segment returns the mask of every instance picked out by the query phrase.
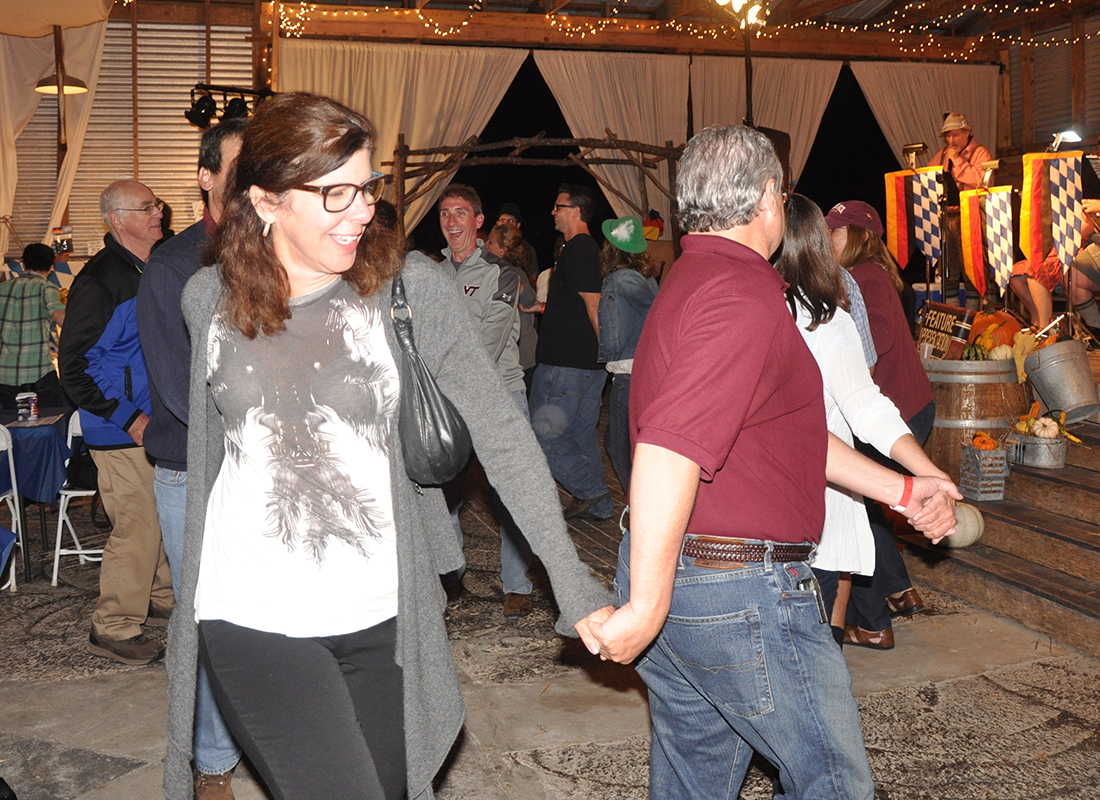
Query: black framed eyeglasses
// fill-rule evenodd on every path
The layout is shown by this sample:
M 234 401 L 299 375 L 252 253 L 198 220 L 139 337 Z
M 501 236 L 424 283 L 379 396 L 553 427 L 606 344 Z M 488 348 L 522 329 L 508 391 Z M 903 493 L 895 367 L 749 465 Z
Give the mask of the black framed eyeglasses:
M 336 184 L 324 186 L 303 185 L 296 188 L 301 190 L 321 194 L 324 209 L 330 213 L 336 213 L 344 211 L 352 205 L 357 195 L 361 193 L 367 205 L 373 205 L 380 199 L 385 187 L 385 175 L 377 172 L 372 172 L 372 177 L 361 185 L 353 184 Z
M 577 208 L 576 204 L 561 204 L 555 203 L 553 210 L 558 211 L 564 208 Z

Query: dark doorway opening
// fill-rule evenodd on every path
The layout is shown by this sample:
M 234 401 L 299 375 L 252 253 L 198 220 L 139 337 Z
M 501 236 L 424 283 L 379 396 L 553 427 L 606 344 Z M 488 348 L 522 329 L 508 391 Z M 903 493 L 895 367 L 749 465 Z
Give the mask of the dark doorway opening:
M 885 191 L 884 174 L 901 168 L 881 130 L 851 69 L 845 64 L 841 70 L 832 96 L 823 116 L 811 151 L 796 188 L 798 192 L 812 198 L 825 212 L 838 202 L 857 199 L 872 204 L 881 215 L 885 215 Z
M 550 213 L 561 183 L 577 184 L 588 187 L 596 198 L 596 206 L 589 230 L 601 242 L 600 223 L 614 214 L 601 189 L 592 176 L 579 167 L 558 167 L 510 165 L 492 165 L 460 168 L 451 182 L 469 185 L 479 192 L 484 208 L 486 229 L 494 225 L 502 205 L 507 202 L 518 203 L 523 213 L 522 233 L 536 250 L 541 268 L 552 266 L 554 244 L 558 236 Z M 497 142 L 520 136 L 533 136 L 544 130 L 547 137 L 569 138 L 573 135 L 532 56 L 528 55 L 502 100 L 479 138 L 484 142 Z M 412 231 L 416 246 L 430 253 L 437 253 L 447 245 L 439 226 L 438 215 L 434 207 Z M 532 155 L 545 158 L 566 157 L 570 148 L 543 148 Z

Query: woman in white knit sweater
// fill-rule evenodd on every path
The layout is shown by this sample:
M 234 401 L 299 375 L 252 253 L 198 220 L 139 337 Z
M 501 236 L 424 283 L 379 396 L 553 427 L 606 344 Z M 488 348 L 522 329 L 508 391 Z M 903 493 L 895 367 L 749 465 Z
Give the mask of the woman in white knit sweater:
M 788 301 L 799 328 L 823 375 L 828 430 L 850 445 L 854 443 L 853 434 L 915 474 L 948 477 L 928 459 L 895 406 L 876 386 L 866 365 L 860 337 L 848 310 L 848 302 L 839 267 L 833 256 L 828 231 L 822 213 L 814 203 L 802 195 L 793 194 L 787 208 L 787 225 L 782 252 L 775 266 L 789 285 Z M 875 570 L 875 547 L 862 496 L 831 485 L 826 490 L 826 523 L 814 563 L 830 611 L 836 592 L 838 574 L 844 572 L 869 575 Z M 892 630 L 887 630 L 881 640 L 870 644 L 875 649 L 893 648 Z M 844 629 L 834 625 L 834 633 L 840 642 Z

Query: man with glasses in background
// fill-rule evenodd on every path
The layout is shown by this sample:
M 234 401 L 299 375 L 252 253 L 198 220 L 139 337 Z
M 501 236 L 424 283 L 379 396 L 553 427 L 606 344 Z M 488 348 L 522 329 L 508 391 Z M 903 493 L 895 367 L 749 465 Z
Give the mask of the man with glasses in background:
M 552 475 L 574 498 L 564 511 L 564 517 L 603 520 L 611 518 L 614 506 L 605 479 L 605 471 L 597 433 L 601 396 L 608 373 L 598 361 L 598 308 L 602 284 L 599 248 L 587 228 L 596 204 L 590 191 L 582 186 L 561 185 L 552 211 L 555 227 L 566 240 L 551 277 L 536 353 L 537 365 L 532 382 L 530 399 L 532 426 L 549 463 Z
M 155 461 L 154 491 L 163 542 L 175 580 L 182 574 L 184 521 L 187 487 L 187 456 L 191 347 L 181 305 L 184 285 L 203 266 L 203 258 L 222 216 L 226 178 L 241 148 L 245 118 L 230 118 L 204 132 L 199 148 L 198 179 L 204 201 L 203 218 L 156 249 L 150 258 L 137 293 L 137 318 L 142 348 L 149 373 L 152 413 L 145 435 L 145 449 Z M 195 800 L 232 800 L 232 771 L 240 759 L 240 752 L 221 715 L 201 663 L 196 691 L 193 754 Z
M 101 498 L 114 527 L 104 549 L 100 575 L 100 594 L 93 613 L 88 649 L 91 653 L 132 665 L 146 665 L 164 656 L 164 646 L 143 636 L 142 625 L 165 627 L 174 605 L 170 571 L 162 544 L 153 489 L 154 469 L 142 446 L 151 408 L 149 386 L 136 323 L 136 296 L 141 276 L 154 245 L 160 240 L 162 214 L 152 191 L 140 182 L 125 180 L 111 183 L 100 196 L 100 211 L 108 228 L 103 249 L 90 259 L 72 284 L 58 354 L 61 385 L 78 408 L 84 437 L 98 470 Z

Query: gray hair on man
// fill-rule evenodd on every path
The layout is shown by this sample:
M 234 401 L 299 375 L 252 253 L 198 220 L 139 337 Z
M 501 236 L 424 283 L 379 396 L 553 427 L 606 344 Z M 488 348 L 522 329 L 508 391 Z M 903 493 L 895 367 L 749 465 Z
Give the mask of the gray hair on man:
M 121 180 L 110 183 L 103 191 L 100 196 L 99 205 L 102 218 L 105 225 L 110 229 L 111 225 L 109 214 L 119 208 L 127 189 L 133 185 L 134 181 L 128 180 Z
M 782 190 L 783 173 L 781 164 L 769 139 L 757 130 L 744 126 L 709 126 L 690 140 L 681 158 L 676 183 L 676 191 L 681 227 L 688 232 L 721 231 L 748 224 L 756 217 L 767 183 L 771 180 L 777 192 Z

